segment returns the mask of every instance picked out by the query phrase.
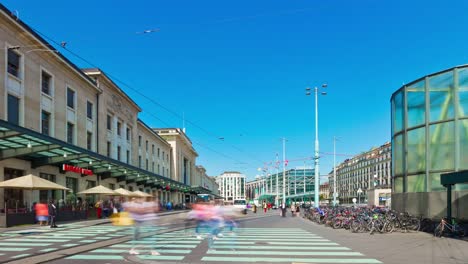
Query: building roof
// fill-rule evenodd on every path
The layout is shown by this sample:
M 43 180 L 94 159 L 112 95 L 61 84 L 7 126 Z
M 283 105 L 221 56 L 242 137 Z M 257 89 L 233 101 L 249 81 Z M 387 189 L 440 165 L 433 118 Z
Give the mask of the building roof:
M 137 122 L 143 126 L 148 129 L 149 132 L 153 134 L 153 135 L 159 139 L 165 144 L 170 147 L 171 145 L 163 138 L 151 128 L 143 121 L 140 119 L 138 119 Z
M 88 76 L 78 67 L 76 65 L 63 55 L 33 29 L 13 14 L 10 10 L 0 3 L 0 13 L 7 17 L 10 21 L 18 26 L 28 33 L 38 42 L 43 45 L 45 49 L 49 49 L 57 52 L 51 52 L 53 56 L 55 56 L 66 65 L 68 65 L 72 71 L 76 73 L 86 81 L 90 83 L 93 87 L 100 92 L 103 91 L 97 87 L 95 82 Z
M 443 73 L 451 71 L 457 68 L 467 68 L 468 66 L 468 64 L 462 64 L 464 65 L 460 65 L 446 69 L 433 73 L 427 75 L 419 78 L 409 83 L 402 86 L 393 93 L 390 100 L 392 101 L 395 95 L 399 92 L 406 87 L 410 86 L 426 78 L 427 77 L 431 77 L 437 75 L 439 75 Z
M 99 68 L 82 68 L 84 69 L 80 69 L 87 75 L 98 75 L 102 76 L 105 80 L 112 84 L 117 90 L 117 92 L 131 103 L 136 108 L 141 112 L 142 110 L 135 101 L 112 80 L 106 73 Z

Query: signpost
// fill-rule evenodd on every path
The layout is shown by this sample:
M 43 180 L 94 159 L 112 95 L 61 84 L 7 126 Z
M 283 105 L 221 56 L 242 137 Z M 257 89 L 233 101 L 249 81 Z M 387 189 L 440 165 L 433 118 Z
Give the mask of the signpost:
M 358 195 L 358 202 L 360 205 L 360 196 L 362 192 L 363 192 L 361 188 L 360 187 L 357 191 Z M 352 199 L 355 200 L 355 199 L 356 198 Z

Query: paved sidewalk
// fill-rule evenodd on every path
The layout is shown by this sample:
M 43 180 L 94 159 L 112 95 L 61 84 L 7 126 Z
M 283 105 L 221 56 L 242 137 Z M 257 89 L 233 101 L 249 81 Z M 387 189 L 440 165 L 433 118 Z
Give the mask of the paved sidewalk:
M 58 222 L 57 223 L 61 230 L 72 228 L 76 228 L 77 225 L 85 227 L 90 226 L 100 225 L 110 223 L 110 218 L 105 218 L 103 219 L 81 220 L 74 221 Z M 49 229 L 50 226 L 42 227 L 37 224 L 33 224 L 29 225 L 24 225 L 16 226 L 5 228 L 0 228 L 0 234 L 4 235 L 5 234 L 17 234 L 22 232 L 22 231 L 26 232 L 38 229 L 40 230 Z M 189 210 L 179 210 L 175 211 L 165 211 L 157 214 L 163 216 L 176 214 L 180 214 L 189 212 Z

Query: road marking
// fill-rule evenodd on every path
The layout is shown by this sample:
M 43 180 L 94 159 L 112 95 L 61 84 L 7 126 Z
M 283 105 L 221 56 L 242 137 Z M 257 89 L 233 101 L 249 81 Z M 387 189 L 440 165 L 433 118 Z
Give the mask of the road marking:
M 70 240 L 60 239 L 36 239 L 20 238 L 17 238 L 13 239 L 7 239 L 4 241 L 9 241 L 26 242 L 67 242 Z
M 302 246 L 300 245 L 307 246 L 305 245 L 310 246 L 336 246 L 340 245 L 338 243 L 330 242 L 278 242 L 272 241 L 274 242 L 267 242 L 267 244 L 274 245 L 295 245 Z
M 89 253 L 124 253 L 129 252 L 129 250 L 121 249 L 97 249 L 99 250 L 94 250 Z M 192 252 L 191 250 L 167 250 L 161 249 L 163 250 L 158 250 L 159 253 L 163 253 L 182 254 L 188 254 Z M 139 252 L 150 252 L 150 250 L 142 250 Z
M 24 251 L 29 250 L 32 248 L 0 248 L 0 251 L 15 251 L 13 252 Z
M 87 255 L 81 254 L 83 255 L 76 255 L 69 257 L 68 257 L 64 259 L 82 260 L 121 260 L 125 259 L 121 256 L 113 255 Z
M 143 260 L 183 260 L 185 256 L 161 256 L 143 255 L 137 257 Z
M 2 242 L 1 241 L 0 246 L 29 246 L 33 247 L 38 246 L 49 246 L 53 244 L 47 243 L 18 243 L 12 242 L 8 243 L 6 242 Z
M 14 259 L 24 257 L 32 255 L 30 254 L 19 254 L 21 255 L 16 255 L 9 258 L 13 258 Z
M 92 243 L 98 241 L 96 240 L 82 240 L 78 242 L 85 243 Z
M 324 240 L 306 239 L 302 239 L 286 238 L 282 239 L 268 238 L 257 238 L 259 239 L 251 238 L 234 238 L 231 240 L 244 241 L 271 241 L 290 242 L 313 242 L 318 241 L 316 242 L 325 241 L 330 241 L 328 240 Z M 229 239 L 222 238 L 218 240 L 227 240 Z
M 61 247 L 73 247 L 78 245 L 80 244 L 63 244 L 65 245 L 61 245 Z
M 289 249 L 304 250 L 331 250 L 329 251 L 338 250 L 350 250 L 349 248 L 345 247 L 317 247 L 313 246 L 309 247 L 287 246 L 257 246 L 259 245 L 251 246 L 247 246 L 239 245 L 241 246 L 235 245 L 218 245 L 214 244 L 213 248 L 218 249 L 270 249 L 279 250 L 286 249 L 291 250 Z
M 163 248 L 195 248 L 199 245 L 187 245 L 181 244 L 179 245 L 170 244 L 166 245 L 140 245 L 137 247 L 146 247 Z M 119 244 L 110 246 L 112 248 L 127 248 L 129 249 L 133 246 L 130 244 Z
M 59 249 L 57 248 L 49 248 L 40 250 L 38 251 L 42 252 L 48 252 L 53 251 Z
M 143 244 L 180 244 L 198 244 L 201 242 L 200 240 L 196 241 L 191 241 L 175 240 L 169 241 L 165 240 L 163 241 L 147 241 L 139 240 L 137 241 L 129 241 L 130 243 Z
M 270 240 L 289 241 L 293 240 L 296 241 L 330 241 L 330 240 L 322 238 L 296 238 L 286 237 L 282 238 L 274 237 L 269 238 L 261 237 L 257 237 L 253 236 L 251 237 L 229 236 L 224 236 L 220 238 L 221 240 L 230 238 L 240 240 L 253 240 L 251 239 L 258 240 L 266 240 L 270 241 Z
M 212 250 L 208 250 L 207 254 L 212 254 L 235 255 L 278 255 L 301 256 L 362 256 L 364 255 L 358 252 L 315 252 L 293 251 L 288 251 L 284 252 L 280 251 L 228 251 Z
M 252 244 L 252 245 L 256 243 L 253 241 L 216 241 L 214 242 L 215 246 L 217 244 L 230 244 L 228 245 L 237 244 Z
M 286 262 L 291 263 L 289 262 L 312 263 L 351 263 L 355 264 L 357 263 L 368 264 L 372 264 L 383 263 L 375 259 L 367 259 L 363 258 L 357 259 L 345 259 L 323 258 L 266 258 L 244 257 L 218 257 L 208 256 L 201 259 L 203 261 L 208 261 L 231 262 L 245 262 L 243 263 L 252 262 Z

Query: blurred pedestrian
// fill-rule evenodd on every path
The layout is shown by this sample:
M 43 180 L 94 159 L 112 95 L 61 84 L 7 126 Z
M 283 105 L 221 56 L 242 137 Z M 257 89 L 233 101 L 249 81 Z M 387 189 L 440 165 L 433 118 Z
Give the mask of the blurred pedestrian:
M 266 213 L 267 209 L 267 205 L 265 201 L 264 200 L 262 205 L 263 207 L 264 213 Z
M 100 200 L 96 202 L 95 206 L 97 214 L 97 218 L 100 219 L 102 218 L 102 211 L 103 207 L 102 209 L 103 204 L 102 206 L 103 201 L 101 200 Z
M 160 210 L 159 206 L 157 201 L 145 201 L 145 198 L 138 198 L 123 204 L 124 210 L 127 212 L 129 212 L 134 221 L 134 236 L 132 242 L 132 247 L 129 252 L 129 254 L 134 255 L 140 254 L 137 249 L 138 245 L 137 244 L 140 239 L 140 230 L 141 226 L 154 224 L 154 223 L 158 218 L 156 212 Z M 152 241 L 151 246 L 151 255 L 156 256 L 161 254 L 155 250 L 156 246 L 155 241 Z
M 35 208 L 36 218 L 39 223 L 40 226 L 44 226 L 48 224 L 47 223 L 49 216 L 48 205 L 43 201 L 38 202 L 40 203 L 36 203 Z

